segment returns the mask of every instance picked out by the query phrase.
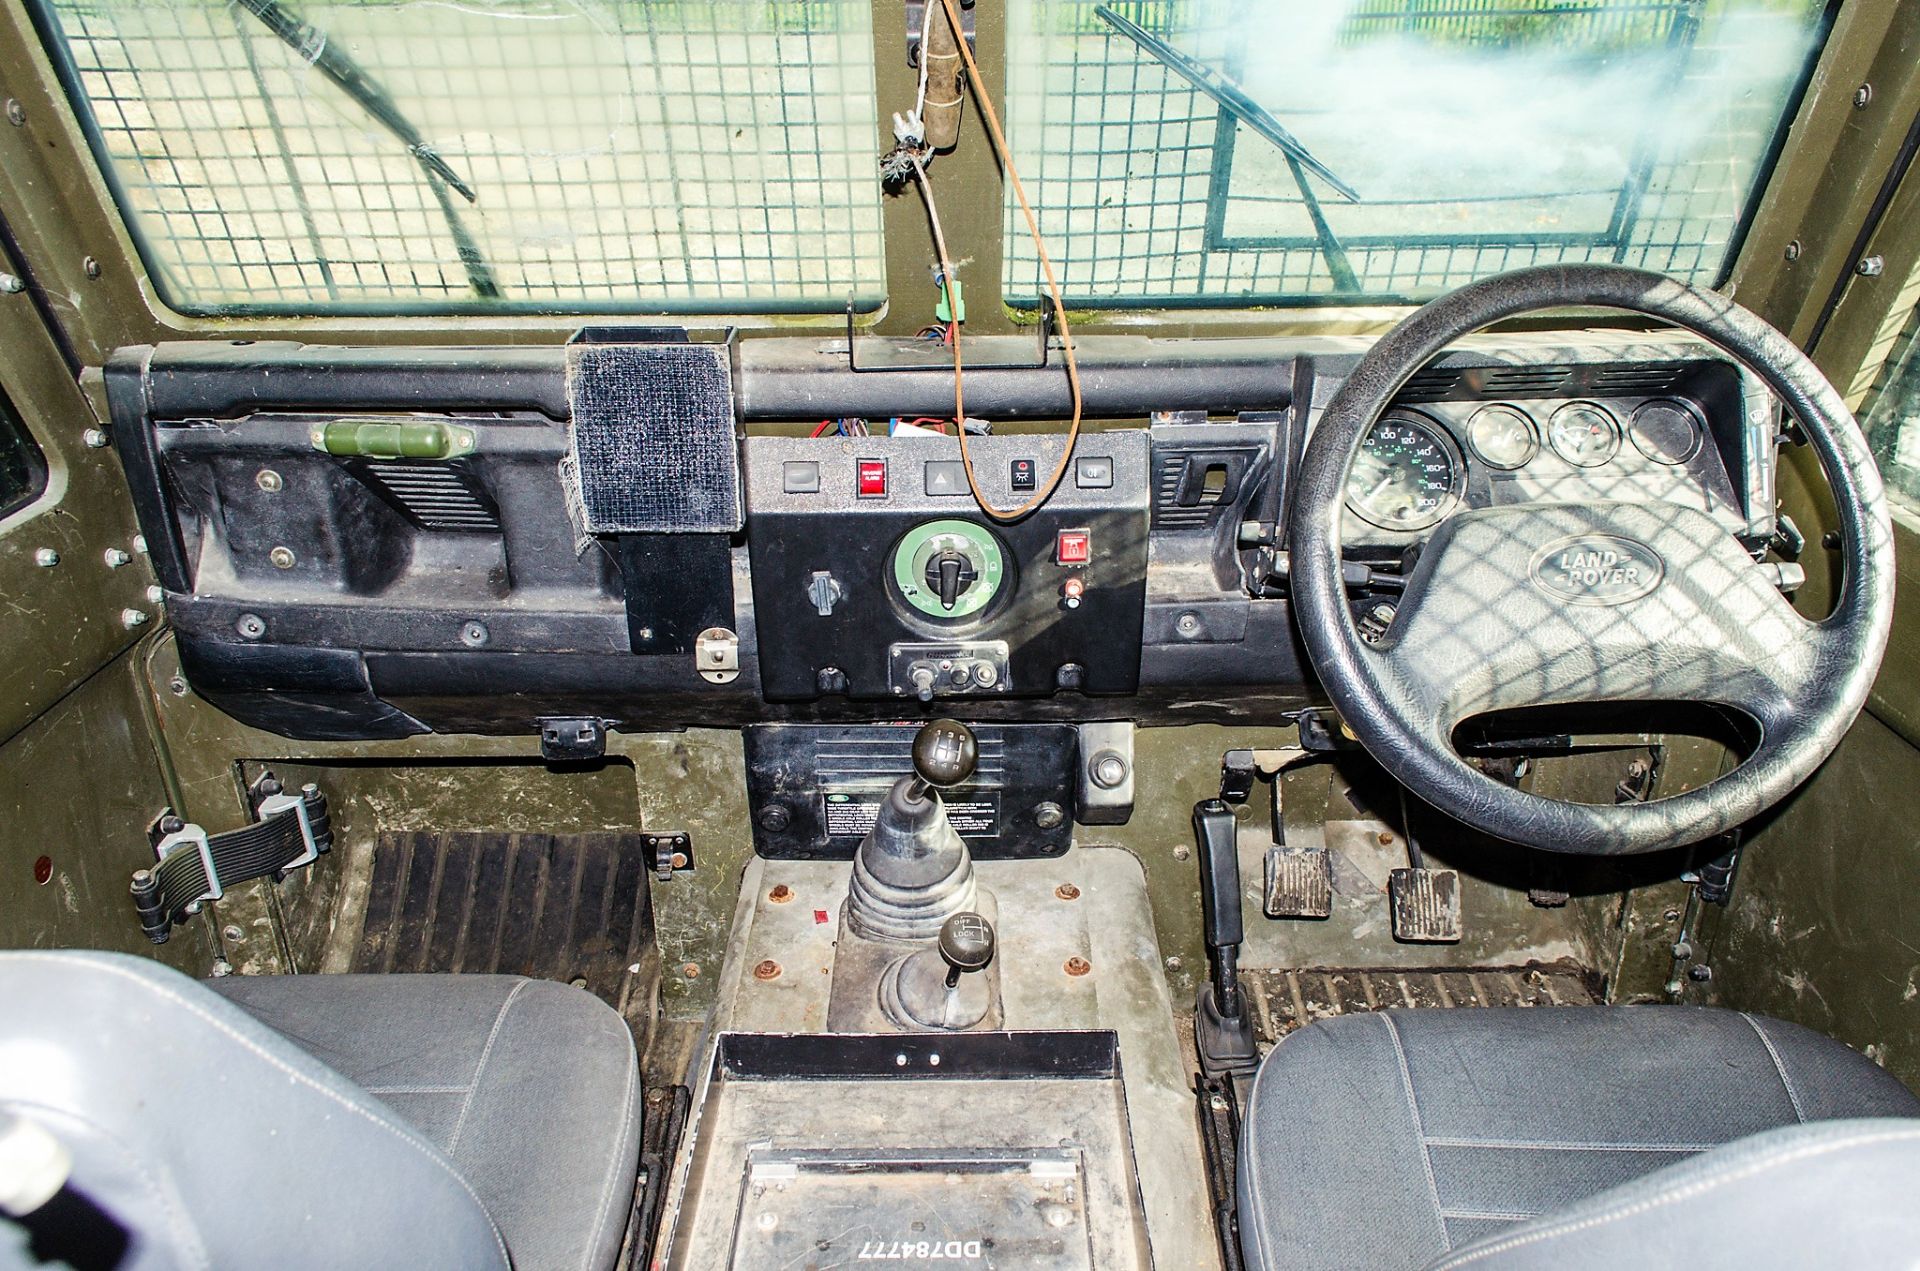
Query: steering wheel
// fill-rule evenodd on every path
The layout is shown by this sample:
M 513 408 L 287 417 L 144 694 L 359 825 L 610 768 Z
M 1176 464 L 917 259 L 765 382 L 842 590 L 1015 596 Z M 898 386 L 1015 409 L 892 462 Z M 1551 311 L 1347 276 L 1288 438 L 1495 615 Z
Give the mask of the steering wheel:
M 1732 828 L 1780 800 L 1828 757 L 1865 702 L 1889 635 L 1894 577 L 1891 532 L 1882 482 L 1859 426 L 1829 382 L 1787 338 L 1732 300 L 1660 275 L 1610 265 L 1568 264 L 1514 270 L 1461 287 L 1414 312 L 1370 349 L 1332 399 L 1308 440 L 1290 512 L 1292 603 L 1309 655 L 1329 699 L 1365 749 L 1412 793 L 1463 823 L 1515 843 L 1568 854 L 1625 855 L 1688 845 Z M 1420 555 L 1390 626 L 1378 645 L 1362 640 L 1349 609 L 1340 569 L 1344 492 L 1354 457 L 1377 417 L 1412 376 L 1451 343 L 1496 321 L 1534 310 L 1571 306 L 1607 307 L 1653 316 L 1703 337 L 1754 371 L 1800 420 L 1838 505 L 1844 574 L 1833 614 L 1816 623 L 1795 612 L 1767 574 L 1721 525 L 1697 508 L 1662 502 L 1561 502 L 1469 509 L 1442 523 Z M 1475 715 L 1523 707 L 1632 701 L 1707 702 L 1741 711 L 1758 725 L 1758 745 L 1737 768 L 1693 791 L 1649 801 L 1600 806 L 1550 799 L 1495 780 L 1468 764 L 1454 748 L 1454 728 Z

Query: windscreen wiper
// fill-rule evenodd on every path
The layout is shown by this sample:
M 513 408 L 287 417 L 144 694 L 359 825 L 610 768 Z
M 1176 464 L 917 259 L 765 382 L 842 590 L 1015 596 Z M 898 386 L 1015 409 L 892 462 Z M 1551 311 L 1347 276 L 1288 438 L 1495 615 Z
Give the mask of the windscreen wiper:
M 403 113 L 388 92 L 350 54 L 332 44 L 326 33 L 296 16 L 275 0 L 237 0 L 238 5 L 261 21 L 276 36 L 398 139 L 421 167 L 440 207 L 474 293 L 483 298 L 497 298 L 500 293 L 491 269 L 448 194 L 450 188 L 470 203 L 477 202 L 477 193 L 464 181 Z
M 1095 15 L 1220 106 L 1223 110 L 1277 147 L 1286 158 L 1305 205 L 1336 288 L 1343 291 L 1359 291 L 1358 280 L 1343 246 L 1334 234 L 1307 180 L 1308 171 L 1319 177 L 1349 202 L 1361 202 L 1361 195 L 1310 152 L 1272 113 L 1248 96 L 1235 80 L 1187 55 L 1104 4 L 1094 8 Z

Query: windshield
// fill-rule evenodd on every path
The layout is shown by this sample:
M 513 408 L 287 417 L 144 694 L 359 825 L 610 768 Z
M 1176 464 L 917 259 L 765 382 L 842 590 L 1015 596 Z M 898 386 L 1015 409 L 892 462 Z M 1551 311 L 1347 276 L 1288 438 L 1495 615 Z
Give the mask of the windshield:
M 1415 300 L 1496 271 L 1553 260 L 1612 261 L 1718 284 L 1823 33 L 1823 4 L 1802 0 L 1010 0 L 1010 135 L 1071 304 L 1090 305 L 1323 303 L 1355 299 Z M 1010 217 L 1004 282 L 1009 299 L 1037 296 L 1041 280 L 1031 245 Z
M 871 308 L 883 287 L 870 0 L 477 0 L 335 0 L 44 0 L 41 16 L 125 213 L 163 297 L 183 312 L 522 309 L 547 311 L 839 309 L 850 299 Z
M 161 298 L 184 312 L 819 312 L 880 306 L 885 291 L 873 0 L 35 0 L 44 32 Z M 1272 305 L 1414 300 L 1500 269 L 1557 259 L 1617 261 L 1718 284 L 1825 28 L 1820 0 L 1006 0 L 1005 84 L 1011 139 L 1072 306 Z M 1042 286 L 1032 243 L 1009 204 L 1002 285 L 1012 305 L 1030 305 Z

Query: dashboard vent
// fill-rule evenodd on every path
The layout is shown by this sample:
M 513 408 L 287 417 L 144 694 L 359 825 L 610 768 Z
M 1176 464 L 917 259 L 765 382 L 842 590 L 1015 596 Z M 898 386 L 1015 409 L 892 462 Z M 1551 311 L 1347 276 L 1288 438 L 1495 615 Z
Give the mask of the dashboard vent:
M 1512 396 L 1545 395 L 1558 391 L 1572 376 L 1573 368 L 1566 365 L 1529 365 L 1491 368 L 1478 378 L 1482 394 L 1490 396 Z
M 1429 402 L 1443 399 L 1461 384 L 1463 373 L 1460 369 L 1450 368 L 1428 367 L 1415 374 L 1401 390 L 1395 400 L 1402 402 Z
M 1610 367 L 1602 370 L 1595 376 L 1593 390 L 1598 395 L 1658 394 L 1673 392 L 1685 371 L 1685 363 L 1669 362 Z
M 431 531 L 498 533 L 501 529 L 497 508 L 480 483 L 463 469 L 447 463 L 356 460 L 347 465 L 354 474 L 415 525 Z
M 1210 524 L 1216 509 L 1226 497 L 1238 493 L 1238 474 L 1229 476 L 1226 466 L 1206 463 L 1206 457 L 1175 450 L 1160 457 L 1156 473 L 1152 522 L 1155 530 L 1176 530 L 1200 528 Z M 1180 500 L 1183 483 L 1187 480 L 1190 464 L 1204 464 L 1203 479 L 1196 484 L 1192 502 L 1183 505 Z M 1205 479 L 1214 472 L 1222 474 L 1220 481 Z

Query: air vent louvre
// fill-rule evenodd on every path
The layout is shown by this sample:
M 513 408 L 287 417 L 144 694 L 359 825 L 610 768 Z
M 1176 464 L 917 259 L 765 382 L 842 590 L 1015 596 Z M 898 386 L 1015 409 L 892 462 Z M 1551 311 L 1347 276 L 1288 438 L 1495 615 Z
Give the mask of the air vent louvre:
M 1459 386 L 1463 374 L 1461 370 L 1450 368 L 1428 367 L 1415 374 L 1401 390 L 1396 399 L 1403 402 L 1422 402 L 1440 400 Z
M 1203 492 L 1198 503 L 1190 506 L 1179 506 L 1177 499 L 1188 459 L 1187 454 L 1176 452 L 1161 458 L 1156 476 L 1153 521 L 1156 529 L 1185 529 L 1206 526 L 1219 499 L 1217 491 Z
M 1608 367 L 1602 370 L 1594 377 L 1594 390 L 1596 394 L 1667 393 L 1675 389 L 1685 369 L 1685 364 L 1677 362 Z
M 1488 368 L 1481 379 L 1482 392 L 1488 395 L 1504 396 L 1553 393 L 1561 388 L 1573 374 L 1573 367 L 1555 364 Z
M 496 506 L 478 482 L 465 471 L 445 463 L 363 460 L 350 465 L 356 475 L 418 526 L 431 531 L 498 533 L 501 528 Z

